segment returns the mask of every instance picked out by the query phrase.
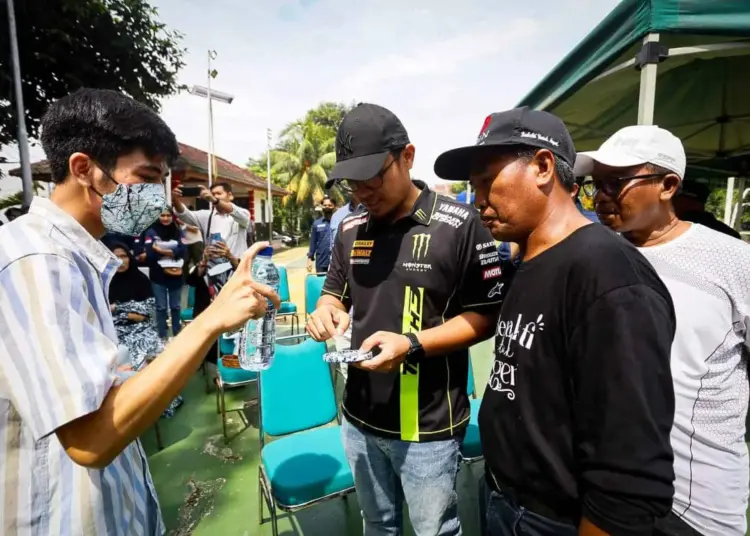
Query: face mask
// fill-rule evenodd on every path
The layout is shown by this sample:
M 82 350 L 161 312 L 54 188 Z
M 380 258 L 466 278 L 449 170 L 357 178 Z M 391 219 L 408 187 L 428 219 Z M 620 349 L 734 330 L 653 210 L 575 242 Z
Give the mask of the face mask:
M 333 210 L 329 209 L 323 209 L 323 214 L 326 216 L 331 216 L 333 212 Z
M 117 189 L 112 193 L 102 195 L 101 217 L 103 225 L 108 231 L 132 236 L 139 235 L 158 219 L 166 205 L 166 198 L 164 186 L 160 184 L 143 183 L 135 184 L 118 184 Z

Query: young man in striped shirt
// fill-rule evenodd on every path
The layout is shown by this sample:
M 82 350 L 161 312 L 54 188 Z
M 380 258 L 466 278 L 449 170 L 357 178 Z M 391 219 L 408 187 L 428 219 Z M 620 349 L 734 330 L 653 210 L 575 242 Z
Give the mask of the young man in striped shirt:
M 56 186 L 49 199 L 35 198 L 28 213 L 0 229 L 0 481 L 0 534 L 77 535 L 162 535 L 165 531 L 146 459 L 138 438 L 154 422 L 188 381 L 219 334 L 265 313 L 265 295 L 279 303 L 274 291 L 252 281 L 249 268 L 253 253 L 267 244 L 258 244 L 243 260 L 235 274 L 209 308 L 184 329 L 154 362 L 123 383 L 117 378 L 118 345 L 107 296 L 110 283 L 120 261 L 98 240 L 108 231 L 137 236 L 155 220 L 166 205 L 163 181 L 169 165 L 178 155 L 177 141 L 168 126 L 150 109 L 114 91 L 83 89 L 51 105 L 42 122 L 42 141 Z

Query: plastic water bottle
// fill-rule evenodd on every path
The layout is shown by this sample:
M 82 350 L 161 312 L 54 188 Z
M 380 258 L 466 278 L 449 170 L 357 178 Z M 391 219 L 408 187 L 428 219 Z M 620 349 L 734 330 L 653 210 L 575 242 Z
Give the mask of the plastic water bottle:
M 263 318 L 249 320 L 242 331 L 240 338 L 238 357 L 240 366 L 246 370 L 259 371 L 268 369 L 272 363 L 275 351 L 275 325 L 276 311 L 271 301 L 268 301 L 267 310 Z M 252 264 L 252 276 L 255 281 L 269 286 L 278 292 L 280 279 L 279 271 L 272 261 L 273 247 L 267 247 L 259 252 Z

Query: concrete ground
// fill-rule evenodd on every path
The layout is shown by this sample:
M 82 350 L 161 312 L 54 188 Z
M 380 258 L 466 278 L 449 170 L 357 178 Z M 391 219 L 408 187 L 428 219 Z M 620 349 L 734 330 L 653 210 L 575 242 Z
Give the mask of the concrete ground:
M 255 385 L 228 392 L 230 444 L 224 444 L 220 417 L 217 413 L 214 390 L 206 394 L 204 379 L 199 371 L 183 393 L 185 402 L 173 418 L 159 421 L 165 449 L 158 451 L 153 430 L 149 430 L 143 438 L 169 536 L 271 536 L 270 522 L 260 525 L 258 515 L 258 477 L 259 447 L 256 406 L 245 406 L 245 401 L 255 398 Z M 346 504 L 341 500 L 330 501 L 293 515 L 282 514 L 279 520 L 279 535 L 284 536 L 360 536 L 363 530 L 355 493 Z M 458 479 L 460 515 L 465 536 L 478 536 L 477 482 L 483 472 L 483 463 L 463 468 Z M 274 261 L 287 267 L 292 301 L 296 302 L 304 323 L 304 306 L 305 248 L 295 248 L 276 255 Z M 475 380 L 480 395 L 487 380 L 492 362 L 492 349 L 490 341 L 471 348 Z M 407 522 L 406 535 L 414 535 Z M 264 507 L 266 519 L 269 511 Z

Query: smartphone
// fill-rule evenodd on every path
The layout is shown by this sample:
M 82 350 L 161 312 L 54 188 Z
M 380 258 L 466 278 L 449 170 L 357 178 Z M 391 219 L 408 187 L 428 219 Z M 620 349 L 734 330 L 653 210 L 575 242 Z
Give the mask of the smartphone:
M 220 233 L 211 233 L 209 236 L 209 244 L 211 244 L 222 241 L 222 237 Z
M 186 186 L 181 188 L 183 198 L 184 197 L 199 197 L 201 193 L 201 188 L 199 187 L 190 186 Z

